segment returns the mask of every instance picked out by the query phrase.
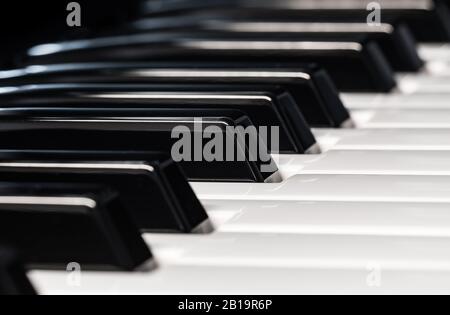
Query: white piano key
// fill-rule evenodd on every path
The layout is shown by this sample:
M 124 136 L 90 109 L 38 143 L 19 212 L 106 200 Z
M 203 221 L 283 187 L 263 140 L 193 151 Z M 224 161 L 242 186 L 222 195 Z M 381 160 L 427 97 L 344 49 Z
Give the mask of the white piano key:
M 403 203 L 373 202 L 369 203 L 355 202 L 260 201 L 205 200 L 203 203 L 211 219 L 215 224 L 217 233 L 265 233 L 288 234 L 358 235 L 450 237 L 450 213 L 448 204 L 410 203 Z
M 424 67 L 423 73 L 426 73 L 433 76 L 446 76 L 446 77 L 450 76 L 450 60 L 431 60 L 426 63 Z
M 318 155 L 290 155 L 286 154 L 278 155 L 273 155 L 278 162 L 279 170 L 281 177 L 285 179 L 298 174 L 311 174 L 374 175 L 423 175 L 446 176 L 450 176 L 450 151 L 399 151 L 367 150 L 330 150 Z
M 190 183 L 200 199 L 205 200 L 215 199 L 226 200 L 270 200 L 303 201 L 341 201 L 364 202 L 413 202 L 450 203 L 450 178 L 446 176 L 418 176 L 366 175 L 295 175 L 279 183 L 268 184 L 248 183 Z
M 405 109 L 434 110 L 450 110 L 450 94 L 442 93 L 427 94 L 425 93 L 418 93 L 411 95 L 407 95 L 398 93 L 386 94 L 364 93 L 342 93 L 341 97 L 346 107 L 351 110 L 364 109 Z
M 180 266 L 164 266 L 154 272 L 129 274 L 125 273 L 97 272 L 82 272 L 80 285 L 70 282 L 68 274 L 64 272 L 40 271 L 31 271 L 29 276 L 41 294 L 48 295 L 115 295 L 119 294 L 134 295 L 138 294 L 151 295 L 261 295 L 288 294 L 450 294 L 450 273 L 445 271 L 389 270 L 381 269 L 375 264 L 363 269 L 280 268 L 250 267 Z
M 374 110 L 370 109 L 364 110 L 363 109 L 351 110 L 351 115 L 357 128 L 450 128 L 450 110 L 416 109 L 397 109 L 380 109 Z
M 375 262 L 388 269 L 443 270 L 450 271 L 450 253 L 447 249 L 450 245 L 450 238 L 446 237 L 372 236 L 350 235 L 284 234 L 262 233 L 217 233 L 209 235 L 152 234 L 143 234 L 144 239 L 151 247 L 158 263 L 162 265 L 248 266 L 298 268 L 366 268 L 368 264 Z
M 446 61 L 450 62 L 450 45 L 448 44 L 420 44 L 418 47 L 420 56 L 426 61 Z
M 401 93 L 408 94 L 425 93 L 429 94 L 436 93 L 450 93 L 450 77 L 446 76 L 435 76 L 425 73 L 421 74 L 402 74 L 397 76 L 398 85 L 398 89 Z
M 312 129 L 318 143 L 324 152 L 330 150 L 414 150 L 418 151 L 425 150 L 447 151 L 450 150 L 450 129 L 396 129 L 392 128 L 380 129 L 327 129 Z
M 372 237 L 309 235 L 245 234 L 216 234 L 208 237 L 148 234 L 144 237 L 150 242 L 159 263 L 159 268 L 151 272 L 139 272 L 134 274 L 82 272 L 79 286 L 70 284 L 70 274 L 64 272 L 34 271 L 30 273 L 31 278 L 41 292 L 45 294 L 118 293 L 123 294 L 136 292 L 149 294 L 166 293 L 193 293 L 209 292 L 231 294 L 239 287 L 242 293 L 265 293 L 295 292 L 299 290 L 305 293 L 317 290 L 356 290 L 362 292 L 368 290 L 423 290 L 428 289 L 447 290 L 450 270 L 450 253 L 446 250 L 450 244 L 450 238 Z

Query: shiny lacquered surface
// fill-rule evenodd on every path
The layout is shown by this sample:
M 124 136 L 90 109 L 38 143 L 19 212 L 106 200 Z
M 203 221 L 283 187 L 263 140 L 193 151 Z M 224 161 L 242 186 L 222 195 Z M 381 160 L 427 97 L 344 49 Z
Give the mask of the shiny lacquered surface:
M 380 270 L 378 263 L 372 263 L 363 268 L 334 268 L 324 269 L 319 267 L 298 269 L 294 268 L 280 268 L 248 266 L 244 267 L 190 266 L 164 266 L 152 273 L 130 275 L 126 274 L 121 275 L 106 273 L 83 273 L 83 281 L 81 286 L 74 286 L 68 285 L 65 272 L 51 272 L 34 271 L 29 275 L 33 281 L 38 284 L 41 294 L 197 294 L 231 294 L 251 295 L 256 294 L 449 294 L 448 284 L 450 280 L 450 273 L 441 270 L 381 269 L 382 281 L 368 281 L 368 277 Z M 238 282 L 240 287 L 235 287 Z
M 380 201 L 403 202 L 427 202 L 431 203 L 442 202 L 450 202 L 450 177 L 422 176 L 397 176 L 387 175 L 383 176 L 373 175 L 294 175 L 281 183 L 273 184 L 250 184 L 192 183 L 194 190 L 200 199 L 247 200 L 262 200 L 327 201 L 354 201 L 369 202 Z
M 390 94 L 348 93 L 340 94 L 346 106 L 350 109 L 379 109 L 396 110 L 403 109 L 407 110 L 411 109 L 422 110 L 446 110 L 450 109 L 450 103 L 448 99 L 448 94 L 444 92 L 430 94 L 426 93 L 403 94 L 399 93 Z
M 396 129 L 392 128 L 386 129 L 377 129 L 358 129 L 354 130 L 334 129 L 314 129 L 313 132 L 318 142 L 324 151 L 329 150 L 392 150 L 396 151 L 405 150 L 430 150 L 445 151 L 450 150 L 450 139 L 447 129 Z
M 249 200 L 243 201 L 221 200 L 204 200 L 204 205 L 214 223 L 218 233 L 261 233 L 294 234 L 349 235 L 364 235 L 444 237 L 449 236 L 450 217 L 447 203 L 419 203 L 407 202 L 403 203 L 383 202 L 358 202 L 294 201 L 267 201 Z
M 450 176 L 450 151 L 431 151 L 371 150 L 331 150 L 318 155 L 273 155 L 278 164 L 281 175 L 285 179 L 298 174 L 313 174 L 372 175 L 423 175 L 446 176 Z
M 359 128 L 438 128 L 450 128 L 450 110 L 416 109 L 389 109 L 367 110 L 352 110 L 351 113 L 355 125 Z

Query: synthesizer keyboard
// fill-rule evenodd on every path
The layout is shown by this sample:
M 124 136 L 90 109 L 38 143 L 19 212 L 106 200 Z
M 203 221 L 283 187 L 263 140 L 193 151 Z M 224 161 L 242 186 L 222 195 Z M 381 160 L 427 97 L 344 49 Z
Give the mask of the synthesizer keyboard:
M 82 29 L 57 32 L 57 27 L 13 45 L 0 55 L 0 224 L 0 289 L 0 294 L 125 294 L 177 295 L 380 294 L 450 294 L 450 142 L 450 0 L 379 0 L 380 24 L 370 20 L 369 1 L 283 0 L 137 0 L 100 15 L 97 24 L 91 10 Z

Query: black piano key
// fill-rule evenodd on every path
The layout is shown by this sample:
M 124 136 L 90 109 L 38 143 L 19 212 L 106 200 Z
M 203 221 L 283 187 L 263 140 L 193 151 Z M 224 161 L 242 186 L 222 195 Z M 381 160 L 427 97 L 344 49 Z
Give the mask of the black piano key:
M 413 72 L 420 71 L 425 64 L 424 60 L 420 56 L 417 47 L 417 42 L 412 32 L 406 24 L 398 23 L 395 27 L 391 37 L 383 39 L 379 41 L 383 51 L 396 71 L 405 72 Z
M 211 8 L 215 9 L 222 8 L 227 8 L 231 4 L 238 4 L 233 0 L 229 1 L 219 0 L 200 1 L 194 0 L 195 1 L 187 0 L 166 0 L 145 0 L 141 6 L 142 10 L 142 14 L 148 15 L 152 15 L 157 16 L 161 14 L 172 14 L 176 12 L 188 12 L 191 10 L 195 10 Z
M 450 1 L 448 0 L 436 0 L 441 2 L 444 3 L 450 10 Z
M 243 115 L 248 116 L 255 127 L 279 127 L 279 141 L 273 151 L 288 153 L 316 153 L 318 146 L 308 124 L 305 120 L 296 103 L 289 93 L 274 88 L 269 92 L 217 92 L 214 85 L 206 92 L 176 92 L 172 86 L 165 89 L 160 86 L 153 88 L 146 85 L 74 85 L 33 86 L 11 93 L 3 93 L 0 98 L 3 107 L 51 107 L 56 108 L 63 107 L 84 108 L 85 113 L 87 108 L 90 112 L 84 115 L 130 116 L 151 117 L 171 117 L 182 116 L 187 117 L 222 116 L 229 117 L 230 111 L 234 112 L 239 111 L 231 117 L 237 120 Z M 95 107 L 109 109 L 95 112 Z M 3 111 L 3 117 L 13 112 Z M 123 109 L 114 113 L 113 110 L 120 107 Z M 269 140 L 268 147 L 272 151 L 272 146 Z M 49 113 L 41 113 L 41 115 L 52 115 Z M 71 115 L 70 111 L 65 110 L 65 113 Z M 269 132 L 268 140 L 272 139 Z M 83 112 L 78 110 L 78 114 Z
M 18 256 L 17 253 L 9 248 L 4 247 L 0 247 L 0 295 L 36 295 L 36 292 L 33 286 L 27 276 L 25 268 Z
M 135 83 L 146 84 L 146 88 L 150 91 L 182 91 L 187 92 L 218 91 L 268 91 L 285 100 L 286 93 L 291 95 L 307 121 L 312 127 L 340 127 L 348 124 L 350 117 L 349 113 L 342 103 L 335 85 L 324 70 L 312 65 L 295 65 L 280 67 L 275 64 L 259 63 L 198 63 L 174 62 L 173 63 L 115 64 L 104 63 L 53 65 L 27 68 L 0 72 L 0 86 L 45 83 L 115 83 L 126 84 Z M 14 96 L 14 93 L 0 93 L 4 98 L 7 94 Z
M 372 40 L 378 44 L 382 52 L 389 62 L 391 66 L 395 71 L 406 72 L 416 72 L 421 70 L 424 64 L 418 53 L 415 39 L 407 26 L 403 24 L 394 25 L 386 24 L 379 28 L 379 32 L 375 31 L 375 26 L 370 30 L 355 32 L 318 32 L 310 33 L 299 30 L 296 34 L 279 32 L 277 33 L 258 33 L 259 37 L 268 39 L 272 37 L 281 38 L 288 40 L 331 39 L 342 41 L 351 41 L 360 38 L 365 38 Z M 246 34 L 253 37 L 256 35 L 250 32 Z M 214 32 L 216 37 L 218 32 Z M 340 23 L 342 28 L 343 23 Z
M 119 193 L 123 206 L 130 214 L 140 230 L 146 232 L 174 232 L 178 233 L 207 232 L 211 230 L 209 219 L 202 205 L 195 195 L 178 165 L 165 155 L 153 152 L 140 152 L 58 151 L 14 151 L 0 152 L 0 180 L 7 181 L 13 179 L 18 182 L 58 182 L 62 180 L 66 183 L 89 183 L 107 186 Z
M 154 3 L 146 13 L 151 17 L 160 17 L 169 16 L 178 17 L 195 13 L 210 17 L 227 15 L 242 18 L 257 17 L 268 22 L 274 19 L 288 19 L 306 22 L 350 22 L 367 23 L 368 16 L 371 11 L 367 10 L 368 1 L 362 0 L 353 0 L 344 2 L 338 1 L 328 1 L 324 0 L 310 1 L 293 0 L 289 1 L 253 0 L 216 0 L 212 3 L 196 0 L 176 2 L 168 1 Z M 400 1 L 386 0 L 377 1 L 381 7 L 381 23 L 405 23 L 411 30 L 416 38 L 422 42 L 448 42 L 450 38 L 450 12 L 447 0 Z
M 149 263 L 152 258 L 151 253 L 131 218 L 122 206 L 117 194 L 111 191 L 84 185 L 76 186 L 66 185 L 62 183 L 53 185 L 45 183 L 22 183 L 7 182 L 0 184 L 0 242 L 17 249 L 22 253 L 24 262 L 29 268 L 58 269 L 65 270 L 67 265 L 74 262 L 80 264 L 83 269 L 100 269 L 132 271 Z
M 138 34 L 99 38 L 87 40 L 46 44 L 34 47 L 29 50 L 29 64 L 40 63 L 84 62 L 105 61 L 176 61 L 219 62 L 224 61 L 243 62 L 270 62 L 280 64 L 288 62 L 315 62 L 326 69 L 340 89 L 354 91 L 371 91 L 388 92 L 396 86 L 393 70 L 375 42 L 366 40 L 341 42 L 331 40 L 303 41 L 264 40 L 260 41 L 242 37 L 234 39 L 217 39 L 213 37 L 191 35 L 182 33 L 176 34 L 153 33 L 151 34 Z
M 418 72 L 424 64 L 419 55 L 416 46 L 416 41 L 408 27 L 404 24 L 393 25 L 385 23 L 379 26 L 370 26 L 365 23 L 321 23 L 297 22 L 293 20 L 262 20 L 255 17 L 244 19 L 235 19 L 231 16 L 216 16 L 212 18 L 200 14 L 187 17 L 181 20 L 177 17 L 160 18 L 156 21 L 152 18 L 136 22 L 135 27 L 137 32 L 162 31 L 185 31 L 210 34 L 218 38 L 241 36 L 251 37 L 255 39 L 272 39 L 281 38 L 287 40 L 332 39 L 346 41 L 357 39 L 363 37 L 376 41 L 387 58 L 394 70 L 398 71 Z
M 228 117 L 203 117 L 199 118 L 185 117 L 154 117 L 150 118 L 142 117 L 133 118 L 119 117 L 65 116 L 57 117 L 38 117 L 29 115 L 16 118 L 9 118 L 1 121 L 0 134 L 5 141 L 0 141 L 0 150 L 70 150 L 93 151 L 153 151 L 171 154 L 172 158 L 176 158 L 189 180 L 196 181 L 267 182 L 279 180 L 278 170 L 276 165 L 267 152 L 264 140 L 259 140 L 259 134 L 253 135 L 249 129 L 249 138 L 254 142 L 244 141 L 238 141 L 242 135 L 238 127 L 246 128 Z M 206 146 L 212 142 L 211 137 L 220 137 L 224 144 L 231 143 L 235 146 L 224 146 L 223 152 L 217 151 L 218 157 L 210 161 L 203 155 Z M 175 156 L 171 153 L 177 143 L 180 147 L 181 153 L 190 155 Z M 183 134 L 173 136 L 174 128 L 183 129 Z M 252 152 L 251 144 L 258 145 L 258 152 Z M 188 144 L 180 141 L 189 141 L 184 138 L 190 139 Z M 196 155 L 201 157 L 198 161 Z

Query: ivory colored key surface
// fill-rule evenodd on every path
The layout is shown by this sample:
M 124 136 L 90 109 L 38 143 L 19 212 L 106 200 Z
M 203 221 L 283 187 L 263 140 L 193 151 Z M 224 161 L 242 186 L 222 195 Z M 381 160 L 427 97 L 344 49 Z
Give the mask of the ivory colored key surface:
M 209 236 L 191 235 L 187 236 L 172 234 L 145 234 L 144 239 L 151 245 L 155 252 L 155 256 L 160 265 L 248 266 L 299 268 L 323 267 L 365 268 L 368 263 L 376 261 L 381 265 L 388 269 L 392 268 L 401 269 L 443 270 L 450 271 L 450 252 L 446 250 L 450 244 L 450 238 L 429 237 L 410 237 L 338 235 L 323 235 L 265 234 L 233 233 L 221 234 L 217 233 Z
M 407 236 L 446 237 L 450 236 L 450 218 L 449 205 L 445 203 L 425 203 L 351 202 L 295 201 L 255 201 L 205 200 L 203 203 L 215 225 L 217 233 L 262 233 L 295 234 L 351 235 Z
M 434 76 L 449 76 L 450 74 L 450 59 L 449 61 L 441 60 L 443 61 L 437 60 L 435 61 L 430 61 L 426 63 L 425 68 L 425 72 Z
M 420 55 L 424 60 L 433 62 L 434 61 L 439 61 L 450 62 L 450 44 L 423 44 L 419 45 L 419 53 Z
M 423 176 L 361 175 L 295 175 L 279 183 L 274 184 L 216 183 L 191 183 L 199 198 L 205 200 L 211 199 L 232 200 L 263 200 L 320 201 L 387 202 L 407 202 L 450 203 L 450 178 L 446 176 Z
M 429 94 L 438 93 L 450 93 L 450 77 L 444 76 L 445 75 L 438 76 L 434 76 L 426 74 L 403 74 L 397 76 L 398 80 L 398 89 L 401 93 L 408 94 L 425 93 Z
M 435 93 L 431 94 L 423 93 L 418 93 L 409 95 L 397 93 L 391 94 L 354 93 L 342 93 L 341 97 L 346 107 L 351 110 L 360 109 L 405 109 L 434 110 L 440 109 L 441 110 L 450 109 L 450 94 L 442 93 Z
M 450 176 L 450 151 L 406 151 L 362 150 L 331 150 L 318 155 L 273 155 L 279 167 L 279 171 L 282 178 L 286 179 L 292 176 L 304 174 L 315 174 L 370 175 L 423 175 L 446 176 Z
M 450 238 L 385 237 L 328 235 L 309 235 L 237 234 L 217 234 L 206 237 L 183 237 L 172 235 L 149 234 L 144 237 L 153 247 L 159 263 L 159 269 L 149 273 L 137 273 L 133 275 L 83 273 L 81 286 L 76 289 L 66 283 L 67 273 L 31 271 L 30 276 L 42 293 L 56 293 L 58 289 L 65 293 L 93 293 L 102 291 L 102 293 L 175 293 L 184 290 L 192 294 L 209 289 L 209 294 L 218 292 L 229 293 L 236 293 L 236 283 L 242 292 L 265 292 L 269 293 L 294 292 L 315 289 L 328 290 L 360 290 L 372 286 L 367 281 L 368 273 L 379 270 L 386 274 L 384 290 L 404 289 L 415 290 L 430 288 L 443 290 L 450 271 L 450 255 L 446 249 L 450 244 Z M 243 276 L 239 282 L 229 282 L 224 276 L 236 271 Z M 259 290 L 251 280 L 257 280 L 257 274 L 261 277 Z M 243 270 L 254 270 L 245 276 Z M 338 281 L 343 270 L 345 277 Z M 189 282 L 189 291 L 184 283 Z M 179 278 L 171 278 L 176 273 Z M 182 274 L 175 271 L 185 270 Z
M 31 271 L 30 276 L 42 294 L 83 294 L 160 294 L 183 295 L 260 295 L 283 294 L 449 294 L 450 272 L 444 271 L 400 269 L 387 269 L 373 261 L 363 268 L 303 268 L 241 267 L 189 266 L 163 266 L 151 273 L 121 274 L 83 272 L 80 285 L 76 286 L 70 284 L 67 280 L 67 272 L 55 272 Z
M 450 130 L 446 129 L 396 129 L 392 128 L 388 129 L 375 129 L 356 129 L 352 130 L 338 129 L 314 129 L 313 132 L 317 140 L 323 151 L 332 150 L 393 150 L 397 151 L 404 150 L 429 150 L 446 151 L 450 150 Z
M 352 110 L 351 113 L 353 120 L 357 128 L 450 128 L 450 109 L 446 110 L 422 109 L 385 109 Z

